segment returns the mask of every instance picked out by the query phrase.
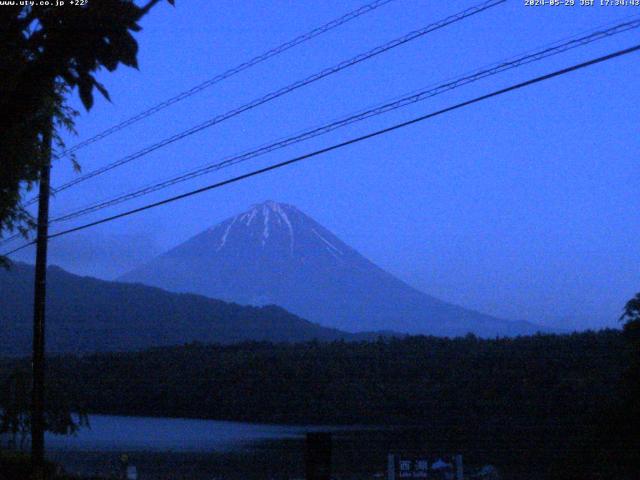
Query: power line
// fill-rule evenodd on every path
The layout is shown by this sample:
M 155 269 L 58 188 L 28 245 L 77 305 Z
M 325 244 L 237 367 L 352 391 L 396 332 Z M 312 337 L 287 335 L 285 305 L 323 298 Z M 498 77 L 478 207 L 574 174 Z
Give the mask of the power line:
M 414 92 L 398 99 L 321 126 L 313 128 L 244 153 L 229 157 L 216 163 L 206 165 L 169 179 L 146 186 L 137 190 L 86 206 L 74 211 L 52 219 L 52 222 L 63 222 L 158 191 L 168 187 L 248 160 L 324 134 L 351 124 L 413 104 L 493 75 L 547 58 L 596 41 L 640 27 L 640 19 L 619 24 L 604 30 L 598 30 L 588 35 L 532 52 L 501 63 L 494 64 L 489 68 L 477 70 L 470 74 L 466 74 L 432 88 Z
M 59 157 L 65 156 L 100 140 L 112 134 L 136 123 L 170 106 L 196 94 L 222 81 L 284 52 L 300 44 L 310 40 L 395 0 L 378 0 L 363 6 L 293 39 L 278 46 L 203 82 L 142 112 L 107 129 L 102 132 L 79 143 L 61 153 Z
M 83 175 L 56 188 L 57 193 L 80 183 L 144 156 L 154 151 L 199 132 L 205 129 L 229 119 L 319 80 L 362 62 L 435 31 L 506 2 L 506 0 L 488 0 L 420 29 L 407 34 L 331 67 L 325 69 L 304 79 L 295 82 L 275 91 L 269 93 L 249 103 L 220 115 L 184 131 L 174 135 L 121 159 Z
M 310 83 L 330 74 L 347 67 L 421 36 L 472 15 L 502 3 L 507 0 L 490 1 L 474 6 L 455 15 L 416 31 L 410 33 L 402 37 L 338 65 L 330 69 L 326 69 L 320 73 L 291 85 L 289 87 L 300 88 L 302 82 Z M 64 184 L 57 188 L 51 188 L 54 193 L 64 190 L 119 166 L 146 155 L 162 147 L 236 115 L 246 110 L 277 97 L 266 99 L 266 97 L 280 93 L 278 97 L 288 92 L 281 92 L 288 87 L 283 88 L 249 104 L 250 108 L 243 107 L 219 116 L 205 123 L 183 132 L 128 156 L 99 169 L 95 170 Z M 388 0 L 384 2 L 375 2 L 344 16 L 343 18 L 360 11 L 370 10 L 392 0 Z M 20 233 L 16 233 L 0 241 L 0 246 L 5 245 L 22 236 Z M 38 201 L 37 196 L 25 202 L 24 206 L 28 207 Z M 60 154 L 57 158 L 64 156 L 69 150 Z M 337 70 L 325 73 L 333 68 Z M 324 28 L 320 26 L 318 30 Z
M 0 240 L 0 246 L 5 245 L 22 236 L 23 236 L 22 233 L 18 232 L 4 239 Z
M 632 47 L 618 51 L 544 75 L 501 89 L 407 121 L 315 151 L 241 175 L 153 203 L 82 225 L 49 235 L 48 239 L 54 238 L 95 226 L 192 196 L 255 176 L 320 155 L 391 132 L 479 102 L 542 82 L 560 76 L 623 56 L 640 50 L 640 43 Z M 30 242 L 4 254 L 6 256 L 21 250 L 35 242 Z
M 312 39 L 395 0 L 377 0 L 344 15 L 293 39 L 224 72 L 154 106 L 81 142 L 58 154 L 52 155 L 56 159 L 62 158 L 140 121 L 170 106 L 194 95 L 220 82 L 286 51 L 300 44 Z M 37 196 L 25 202 L 25 206 L 29 206 L 37 202 Z M 18 234 L 8 238 L 12 239 L 21 236 Z M 56 189 L 52 189 L 55 194 Z

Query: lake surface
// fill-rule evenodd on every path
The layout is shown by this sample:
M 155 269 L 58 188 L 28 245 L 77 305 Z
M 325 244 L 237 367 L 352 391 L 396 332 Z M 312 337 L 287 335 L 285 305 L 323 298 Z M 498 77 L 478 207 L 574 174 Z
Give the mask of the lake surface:
M 89 420 L 91 429 L 83 428 L 74 436 L 46 435 L 47 448 L 51 450 L 96 451 L 152 451 L 197 452 L 228 451 L 246 447 L 255 443 L 269 440 L 302 439 L 307 431 L 317 431 L 344 430 L 344 427 L 322 427 L 286 426 L 207 420 L 98 415 L 90 415 Z
M 371 443 L 371 435 L 389 429 L 353 426 L 288 426 L 207 420 L 97 415 L 90 415 L 89 420 L 91 429 L 83 428 L 74 436 L 46 435 L 46 447 L 50 459 L 61 464 L 67 472 L 86 476 L 99 475 L 116 479 L 122 470 L 121 455 L 126 454 L 130 462 L 138 468 L 140 480 L 182 479 L 187 480 L 234 479 L 280 479 L 301 478 L 304 473 L 305 434 L 310 431 L 334 431 L 334 449 L 336 462 L 350 468 L 367 471 L 364 475 L 347 478 L 371 478 L 371 473 L 383 470 L 386 460 L 386 450 L 376 452 Z M 363 452 L 371 457 L 364 462 Z
M 401 427 L 325 426 L 291 426 L 191 419 L 95 415 L 89 417 L 91 429 L 83 428 L 74 436 L 46 435 L 46 445 L 48 458 L 62 465 L 68 473 L 86 476 L 99 475 L 109 479 L 120 478 L 123 466 L 121 459 L 125 453 L 130 464 L 137 467 L 140 480 L 256 480 L 260 479 L 279 480 L 301 479 L 304 475 L 305 433 L 312 431 L 332 431 L 332 467 L 336 477 L 346 480 L 367 480 L 384 477 L 389 452 L 407 451 L 412 452 L 455 452 L 458 444 L 446 444 L 447 435 L 432 429 Z M 536 478 L 519 475 L 503 478 Z

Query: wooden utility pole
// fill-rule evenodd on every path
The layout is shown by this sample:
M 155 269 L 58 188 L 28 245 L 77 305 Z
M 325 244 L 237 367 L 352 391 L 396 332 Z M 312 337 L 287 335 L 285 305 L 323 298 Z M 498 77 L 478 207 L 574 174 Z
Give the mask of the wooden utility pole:
M 41 168 L 40 177 L 36 248 L 34 300 L 32 371 L 33 376 L 31 423 L 31 447 L 32 463 L 36 480 L 44 479 L 44 434 L 45 428 L 44 407 L 45 401 L 44 388 L 45 366 L 45 328 L 47 251 L 49 212 L 52 123 L 44 134 L 43 144 L 47 150 L 45 154 L 47 163 Z
M 331 480 L 332 434 L 328 432 L 308 432 L 306 436 L 305 469 L 305 480 Z

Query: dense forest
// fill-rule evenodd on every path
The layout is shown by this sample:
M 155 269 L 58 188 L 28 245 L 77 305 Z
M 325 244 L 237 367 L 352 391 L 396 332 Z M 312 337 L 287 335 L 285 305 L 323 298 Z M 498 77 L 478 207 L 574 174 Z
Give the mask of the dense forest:
M 432 337 L 412 337 L 402 340 L 354 343 L 349 342 L 288 344 L 250 343 L 228 346 L 192 344 L 179 347 L 151 349 L 144 352 L 55 357 L 50 361 L 51 377 L 65 383 L 66 390 L 83 399 L 89 412 L 190 417 L 289 423 L 421 423 L 446 422 L 459 417 L 498 421 L 500 416 L 534 424 L 551 419 L 580 417 L 595 412 L 599 405 L 611 398 L 628 361 L 625 357 L 625 343 L 617 331 L 561 336 L 543 335 L 513 339 L 481 340 L 471 336 L 452 340 Z
M 633 354 L 619 331 L 608 331 L 482 340 L 471 335 L 462 338 L 410 337 L 402 339 L 381 339 L 376 342 L 347 342 L 286 344 L 248 343 L 227 346 L 195 344 L 137 352 L 54 357 L 49 360 L 49 377 L 72 398 L 92 413 L 192 417 L 263 422 L 297 423 L 402 425 L 421 431 L 425 441 L 494 459 L 497 463 L 519 465 L 565 465 L 597 460 L 598 456 L 619 443 L 615 426 L 624 416 L 621 400 L 625 395 L 625 377 Z M 6 376 L 17 360 L 4 360 L 0 365 L 0 376 Z

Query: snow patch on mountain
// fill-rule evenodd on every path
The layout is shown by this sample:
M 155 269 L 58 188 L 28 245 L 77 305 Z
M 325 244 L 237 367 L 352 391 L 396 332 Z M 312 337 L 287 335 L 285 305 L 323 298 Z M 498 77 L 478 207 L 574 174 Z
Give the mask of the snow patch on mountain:
M 231 229 L 235 223 L 238 217 L 234 217 L 232 221 L 230 222 L 221 238 L 221 242 L 217 248 L 217 252 L 218 251 L 223 248 L 226 243 L 227 238 Z
M 263 209 L 264 226 L 262 240 L 262 245 L 264 246 L 266 242 L 269 237 L 269 220 L 270 210 L 266 205 Z
M 334 255 L 334 257 L 338 258 L 339 257 L 335 254 L 343 255 L 343 252 L 338 248 L 326 239 L 319 233 L 314 229 L 312 228 L 313 233 L 325 244 L 328 251 Z
M 290 252 L 293 252 L 294 244 L 294 230 L 285 210 L 281 209 L 279 205 L 278 204 L 278 209 L 277 211 L 280 216 L 284 222 L 286 224 L 289 231 L 290 237 Z

